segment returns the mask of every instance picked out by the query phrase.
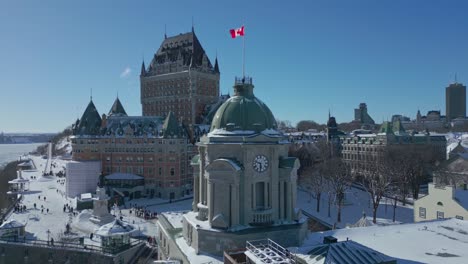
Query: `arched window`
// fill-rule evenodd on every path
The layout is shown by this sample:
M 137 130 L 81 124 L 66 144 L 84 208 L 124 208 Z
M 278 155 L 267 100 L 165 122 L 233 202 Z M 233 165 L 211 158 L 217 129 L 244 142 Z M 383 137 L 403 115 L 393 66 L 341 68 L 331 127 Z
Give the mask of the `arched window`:
M 440 202 L 437 202 L 438 207 L 439 206 L 443 206 L 443 203 L 439 201 Z

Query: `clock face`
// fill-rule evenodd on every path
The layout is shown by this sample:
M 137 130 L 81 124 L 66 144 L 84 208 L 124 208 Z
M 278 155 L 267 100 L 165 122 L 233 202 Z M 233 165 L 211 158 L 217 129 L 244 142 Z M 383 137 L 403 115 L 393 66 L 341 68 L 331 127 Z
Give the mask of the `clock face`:
M 269 163 L 268 158 L 262 155 L 257 155 L 254 160 L 253 163 L 253 167 L 255 171 L 259 172 L 263 172 L 267 170 Z

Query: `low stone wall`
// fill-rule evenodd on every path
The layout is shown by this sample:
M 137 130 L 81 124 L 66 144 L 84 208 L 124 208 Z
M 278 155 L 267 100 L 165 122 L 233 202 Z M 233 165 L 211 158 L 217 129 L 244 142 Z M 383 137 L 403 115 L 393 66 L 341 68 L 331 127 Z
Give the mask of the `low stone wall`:
M 143 244 L 138 245 L 116 255 L 106 254 L 95 252 L 96 251 L 71 249 L 57 246 L 41 246 L 25 243 L 19 243 L 0 241 L 0 264 L 17 263 L 48 263 L 87 264 L 85 263 L 113 264 L 128 263 Z
M 246 241 L 263 239 L 268 238 L 276 242 L 284 247 L 291 247 L 300 245 L 304 239 L 307 232 L 307 224 L 304 222 L 300 223 L 280 225 L 278 226 L 251 228 L 235 232 L 223 232 L 192 228 L 194 233 L 192 237 L 192 247 L 194 247 L 197 252 L 202 252 L 220 256 L 222 256 L 224 251 L 229 249 L 245 247 Z

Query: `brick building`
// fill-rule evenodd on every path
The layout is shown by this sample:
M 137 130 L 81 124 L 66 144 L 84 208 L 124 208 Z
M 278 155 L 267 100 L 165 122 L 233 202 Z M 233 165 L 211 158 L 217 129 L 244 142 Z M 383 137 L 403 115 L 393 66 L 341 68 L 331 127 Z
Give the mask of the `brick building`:
M 73 150 L 72 159 L 76 161 L 101 161 L 102 174 L 107 175 L 115 173 L 122 173 L 144 176 L 144 188 L 142 196 L 172 199 L 178 198 L 192 191 L 192 169 L 189 165 L 190 160 L 197 150 L 195 146 L 189 143 L 187 135 L 173 113 L 169 111 L 166 118 L 154 116 L 127 116 L 125 111 L 118 97 L 107 116 L 103 113 L 102 118 L 91 100 L 82 117 L 73 126 L 72 146 Z
M 171 111 L 174 113 L 178 120 L 190 125 L 201 124 L 207 106 L 217 102 L 219 97 L 219 83 L 220 75 L 217 57 L 213 66 L 210 60 L 205 52 L 192 28 L 191 32 L 185 33 L 170 37 L 165 37 L 160 47 L 154 56 L 148 68 L 146 68 L 143 61 L 140 78 L 142 112 L 143 116 L 165 116 Z

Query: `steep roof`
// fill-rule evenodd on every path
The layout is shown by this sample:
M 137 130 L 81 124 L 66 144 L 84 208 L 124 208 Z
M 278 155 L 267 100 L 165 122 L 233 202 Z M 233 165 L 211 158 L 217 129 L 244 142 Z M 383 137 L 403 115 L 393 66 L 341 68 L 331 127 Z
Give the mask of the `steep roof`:
M 173 112 L 171 111 L 170 111 L 164 122 L 163 127 L 163 137 L 166 138 L 172 137 L 175 136 L 179 136 L 180 132 L 179 124 Z
M 108 116 L 127 116 L 127 114 L 122 105 L 118 97 L 117 97 L 112 106 L 108 114 Z
M 181 60 L 182 65 L 197 68 L 203 66 L 203 60 L 206 59 L 208 69 L 212 70 L 214 71 L 213 67 L 194 31 L 186 33 L 166 38 L 165 38 L 150 64 L 148 71 L 149 74 L 154 73 L 157 67 L 165 63 L 175 62 Z
M 100 131 L 101 122 L 102 122 L 101 118 L 92 100 L 89 103 L 78 124 L 75 128 L 74 133 L 76 135 L 98 135 Z
M 388 134 L 393 134 L 393 130 L 392 125 L 390 122 L 387 121 L 383 123 L 380 129 L 379 133 Z

